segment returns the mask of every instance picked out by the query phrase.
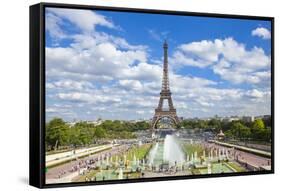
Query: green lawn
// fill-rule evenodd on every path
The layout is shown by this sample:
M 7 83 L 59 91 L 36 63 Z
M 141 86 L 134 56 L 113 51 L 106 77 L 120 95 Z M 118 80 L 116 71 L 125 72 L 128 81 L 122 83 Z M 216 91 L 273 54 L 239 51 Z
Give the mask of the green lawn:
M 72 181 L 77 182 L 85 182 L 86 177 L 91 178 L 95 176 L 99 171 L 100 170 L 91 170 L 90 172 L 85 174 L 86 175 L 81 175 L 73 179 Z
M 134 154 L 136 157 L 136 158 L 141 160 L 142 159 L 146 156 L 151 148 L 152 145 L 150 144 L 145 144 L 141 146 L 132 146 L 134 147 L 130 149 L 126 154 L 126 156 L 127 160 L 132 161 L 134 158 Z M 118 155 L 121 157 L 123 157 L 123 155 Z
M 77 177 L 72 180 L 74 182 L 84 182 L 86 181 L 86 177 L 90 179 L 94 177 L 96 177 L 96 181 L 100 181 L 103 180 L 103 175 L 105 178 L 105 180 L 111 180 L 118 179 L 118 171 L 112 170 L 102 170 L 102 172 L 99 170 L 91 170 L 91 171 L 85 174 L 86 175 L 81 175 Z M 129 172 L 123 171 L 123 179 L 133 179 L 140 178 L 140 173 L 138 172 Z
M 203 155 L 203 151 L 204 149 L 202 145 L 198 144 L 183 144 L 182 148 L 186 155 L 190 155 L 194 153 L 196 151 L 197 151 L 197 155 L 199 156 Z
M 199 169 L 195 169 L 195 168 L 191 170 L 191 174 L 193 175 L 197 175 L 201 174 Z
M 97 177 L 96 181 L 102 180 L 103 173 L 106 177 L 112 177 L 109 179 L 116 179 L 118 176 L 115 171 L 116 170 L 103 170 L 103 172 L 102 174 L 100 170 L 91 170 L 91 171 L 85 174 L 86 175 L 81 175 L 73 180 L 73 181 L 78 182 L 84 182 L 86 178 L 87 177 L 91 179 L 93 177 Z M 143 144 L 145 145 L 137 146 L 133 146 L 127 153 L 126 151 L 126 156 L 127 160 L 132 161 L 134 158 L 134 154 L 137 160 L 138 159 L 143 159 L 148 153 L 151 148 L 152 145 L 150 144 Z M 124 171 L 124 179 L 128 178 L 127 177 L 127 175 L 129 179 L 138 178 L 140 177 L 140 173 L 138 172 L 128 172 Z M 115 155 L 114 158 L 117 156 L 120 158 L 123 158 L 123 155 L 119 154 L 119 155 Z
M 245 168 L 244 168 L 238 164 L 234 162 L 228 162 L 227 164 L 232 167 L 232 168 L 236 170 L 236 172 L 242 172 L 246 171 Z

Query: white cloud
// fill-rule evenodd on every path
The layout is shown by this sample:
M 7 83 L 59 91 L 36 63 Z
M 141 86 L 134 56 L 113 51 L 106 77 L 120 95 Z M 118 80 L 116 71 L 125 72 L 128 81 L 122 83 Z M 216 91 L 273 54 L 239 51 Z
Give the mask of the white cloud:
M 145 113 L 145 111 L 141 110 L 137 110 L 136 113 L 141 115 Z
M 125 39 L 119 37 L 109 36 L 109 39 L 107 40 L 110 40 L 115 44 L 119 46 L 121 48 L 127 49 L 130 50 L 144 50 L 148 48 L 147 46 L 141 45 L 132 45 L 128 43 Z
M 262 98 L 266 96 L 270 96 L 271 94 L 271 92 L 269 91 L 264 91 L 256 89 L 252 89 L 250 90 L 249 90 L 245 92 L 245 96 L 246 96 L 252 99 L 257 99 Z
M 58 109 L 54 108 L 49 108 L 51 107 L 47 108 L 46 107 L 46 112 L 49 113 L 54 113 L 58 112 Z
M 271 32 L 267 29 L 263 27 L 259 27 L 255 29 L 254 29 L 251 34 L 254 36 L 257 36 L 262 38 L 263 39 L 270 39 L 271 37 Z
M 157 41 L 158 41 L 162 42 L 163 40 L 163 39 L 160 33 L 159 33 L 152 29 L 148 29 L 150 30 L 147 30 L 151 38 Z
M 96 25 L 114 28 L 114 24 L 105 17 L 100 15 L 97 20 L 93 21 L 97 14 L 91 11 L 87 13 L 91 15 L 92 21 L 86 20 L 78 25 L 78 18 L 82 18 L 86 15 L 76 14 L 72 15 L 68 12 L 57 12 L 49 11 L 53 20 L 49 26 L 55 28 L 53 36 L 66 35 L 66 31 L 61 30 L 62 21 L 67 20 L 82 30 L 79 34 L 67 34 L 67 38 L 72 41 L 69 47 L 46 47 L 47 97 L 47 116 L 63 116 L 66 120 L 81 119 L 94 119 L 99 117 L 113 119 L 135 119 L 140 117 L 148 119 L 152 117 L 154 110 L 158 104 L 161 87 L 162 71 L 162 62 L 160 58 L 151 59 L 147 46 L 130 43 L 125 39 L 94 30 Z M 232 113 L 237 114 L 261 114 L 261 108 L 264 113 L 270 112 L 269 104 L 270 98 L 268 89 L 263 89 L 256 87 L 249 90 L 245 90 L 238 88 L 218 88 L 219 83 L 211 80 L 193 76 L 179 75 L 172 70 L 175 64 L 193 65 L 203 69 L 209 67 L 222 78 L 237 83 L 245 82 L 258 84 L 270 78 L 270 58 L 259 47 L 247 51 L 244 45 L 230 38 L 189 43 L 181 45 L 171 57 L 169 75 L 173 101 L 179 116 L 189 117 L 202 116 L 211 116 L 215 114 L 228 114 Z
M 60 24 L 62 23 L 62 19 L 59 17 L 51 13 L 47 13 L 46 16 L 46 31 L 49 32 L 50 36 L 55 40 L 66 37 L 66 35 L 62 29 L 61 30 Z
M 68 79 L 64 80 L 61 80 L 53 82 L 47 82 L 46 84 L 46 88 L 50 89 L 54 89 L 54 88 L 58 89 L 69 90 L 85 90 L 89 88 L 92 88 L 93 86 L 90 82 L 86 81 L 76 81 Z
M 94 31 L 90 34 L 75 34 L 70 37 L 74 40 L 74 42 L 71 46 L 77 49 L 81 49 L 81 50 L 90 48 L 94 45 L 102 43 L 108 43 L 115 44 L 113 45 L 117 48 L 121 48 L 127 50 L 138 50 L 143 51 L 147 49 L 149 47 L 142 45 L 133 45 L 128 43 L 126 39 L 120 37 L 114 36 L 107 34 L 108 33 Z
M 207 86 L 216 85 L 217 83 L 213 81 L 206 79 L 197 77 L 183 76 L 177 74 L 171 73 L 170 74 L 170 85 L 172 90 L 174 91 L 178 91 L 191 88 L 205 87 Z
M 71 48 L 65 48 L 59 47 L 51 48 L 46 48 L 47 71 L 47 75 L 52 76 L 57 76 L 66 75 L 73 76 L 75 75 L 93 79 L 98 77 L 102 79 L 109 79 L 114 78 L 120 79 L 125 78 L 128 76 L 135 76 L 135 78 L 139 78 L 143 76 L 138 75 L 138 71 L 142 69 L 146 69 L 148 65 L 144 63 L 139 64 L 139 62 L 146 62 L 146 52 L 139 50 L 120 50 L 115 47 L 114 44 L 108 43 L 92 44 L 91 48 L 81 50 L 77 44 Z M 148 73 L 143 74 L 147 77 L 152 78 L 148 75 L 156 75 L 151 71 L 149 69 Z M 130 67 L 135 64 L 136 66 Z
M 196 56 L 199 57 L 204 60 L 210 62 L 214 62 L 218 61 L 218 53 L 222 52 L 222 51 L 224 47 L 224 42 L 220 40 L 216 39 L 217 40 L 211 41 L 203 40 L 199 42 L 194 42 L 187 44 L 180 45 L 178 48 L 183 52 L 189 54 L 187 53 L 191 53 Z
M 121 51 L 112 44 L 104 43 L 99 50 L 97 45 L 93 44 L 93 46 L 83 50 L 76 48 L 78 45 L 71 48 L 48 48 L 47 55 L 52 63 L 47 63 L 47 69 L 49 69 L 48 64 L 52 65 L 52 69 L 57 68 L 60 72 L 56 74 L 61 77 L 63 72 L 77 73 L 77 77 L 65 76 L 70 79 L 61 80 L 50 83 L 51 88 L 65 90 L 57 92 L 55 99 L 59 99 L 67 103 L 71 103 L 77 105 L 83 103 L 83 110 L 79 109 L 75 109 L 76 113 L 85 113 L 90 109 L 97 113 L 105 118 L 118 118 L 122 119 L 128 117 L 134 118 L 140 114 L 135 112 L 136 108 L 139 111 L 147 111 L 140 115 L 146 118 L 150 118 L 159 101 L 159 93 L 161 89 L 162 65 L 153 65 L 139 60 L 147 60 L 146 56 L 135 55 L 136 51 Z M 176 74 L 171 69 L 169 75 L 174 104 L 178 110 L 179 116 L 189 117 L 196 116 L 212 116 L 214 113 L 221 114 L 229 113 L 234 114 L 258 111 L 260 106 L 268 104 L 270 100 L 261 102 L 265 97 L 254 98 L 253 96 L 259 96 L 258 92 L 252 92 L 240 89 L 222 89 L 216 88 L 217 82 L 202 78 L 189 76 L 183 76 Z M 103 76 L 112 77 L 112 82 L 105 81 L 102 83 L 92 76 Z M 101 88 L 92 87 L 84 83 L 84 76 L 91 77 L 86 80 L 91 81 L 91 84 L 102 84 Z M 260 78 L 266 78 L 270 77 L 270 72 L 256 72 L 256 76 Z M 230 70 L 224 68 L 232 65 L 225 63 L 221 63 L 220 69 L 230 72 Z M 126 58 L 121 62 L 124 55 L 134 55 L 134 60 Z M 75 86 L 78 91 L 74 91 L 66 92 L 68 87 L 73 91 Z M 246 106 L 251 101 L 251 110 Z M 228 77 L 238 76 L 229 74 Z M 215 111 L 211 108 L 217 107 Z M 110 54 L 107 58 L 106 53 Z M 236 78 L 234 81 L 240 80 Z M 230 109 L 225 107 L 232 107 Z M 249 78 L 243 80 L 249 80 Z
M 126 88 L 127 89 L 131 89 L 137 91 L 141 91 L 143 87 L 140 81 L 136 80 L 120 80 L 119 82 L 121 86 Z
M 236 84 L 244 83 L 257 84 L 269 79 L 271 59 L 270 56 L 266 55 L 262 48 L 254 47 L 248 51 L 243 43 L 239 43 L 232 38 L 227 38 L 225 39 L 216 39 L 212 41 L 208 40 L 204 40 L 197 42 L 192 42 L 187 44 L 183 44 L 179 46 L 171 58 L 171 62 L 175 64 L 182 65 L 194 66 L 202 68 L 210 67 L 214 73 L 219 75 L 222 79 L 230 81 Z
M 47 106 L 46 111 L 47 117 L 50 118 L 55 117 L 59 117 L 63 116 L 65 118 L 72 118 L 72 119 L 77 117 L 79 116 L 75 113 L 76 112 L 72 110 L 72 105 L 62 104 L 54 104 Z
M 88 10 L 71 9 L 57 8 L 47 8 L 47 11 L 52 13 L 61 18 L 66 19 L 77 26 L 84 32 L 90 32 L 94 30 L 96 25 L 99 25 L 104 26 L 110 28 L 115 28 L 114 24 L 103 16 L 92 11 Z
M 68 93 L 59 93 L 57 94 L 57 98 L 64 100 L 72 101 L 77 102 L 84 102 L 92 104 L 99 103 L 105 104 L 106 103 L 111 104 L 115 102 L 119 102 L 121 101 L 120 98 L 113 97 L 109 95 L 108 96 L 95 94 L 94 92 L 90 93 L 78 92 L 72 92 Z

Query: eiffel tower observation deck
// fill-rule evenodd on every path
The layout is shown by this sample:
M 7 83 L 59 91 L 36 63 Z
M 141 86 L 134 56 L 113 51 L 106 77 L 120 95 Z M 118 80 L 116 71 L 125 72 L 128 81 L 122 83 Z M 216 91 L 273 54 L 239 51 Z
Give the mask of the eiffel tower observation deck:
M 176 110 L 173 105 L 172 96 L 171 97 L 172 94 L 170 90 L 169 81 L 168 62 L 168 45 L 166 41 L 165 41 L 163 45 L 164 55 L 163 67 L 162 86 L 160 94 L 160 98 L 159 101 L 158 106 L 155 110 L 155 112 L 154 116 L 152 120 L 151 127 L 154 130 L 157 126 L 157 124 L 159 120 L 165 117 L 168 118 L 170 118 L 174 123 L 176 126 L 179 122 L 179 119 L 177 115 Z M 165 100 L 168 102 L 168 108 L 163 108 L 163 104 Z

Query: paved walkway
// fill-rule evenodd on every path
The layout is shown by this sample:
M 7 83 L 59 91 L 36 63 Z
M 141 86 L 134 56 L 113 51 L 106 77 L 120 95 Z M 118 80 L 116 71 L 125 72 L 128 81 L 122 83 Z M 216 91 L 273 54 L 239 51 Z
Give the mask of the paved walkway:
M 271 158 L 269 157 L 271 157 L 271 153 L 269 152 L 264 151 L 260 150 L 247 147 L 233 144 L 227 143 L 216 141 L 209 141 L 212 142 L 216 144 L 224 146 L 238 149 L 244 151 L 253 153 L 267 157 Z
M 159 177 L 163 177 L 178 176 L 184 176 L 191 175 L 191 173 L 187 171 L 179 171 L 176 173 L 168 173 L 158 172 L 154 172 L 146 171 L 144 175 L 144 178 L 148 178 Z
M 110 154 L 111 156 L 117 154 L 118 154 L 126 150 L 130 146 L 126 145 L 122 145 L 120 146 L 112 147 L 112 149 L 99 152 L 91 155 L 82 159 L 78 160 L 74 160 L 64 164 L 48 169 L 47 173 L 46 174 L 46 182 L 51 181 L 55 183 L 60 183 L 66 181 L 70 181 L 74 178 L 79 175 L 79 173 L 78 175 L 79 170 L 73 172 L 73 167 L 80 166 L 78 165 L 84 162 L 84 161 L 93 159 L 94 160 L 98 159 L 101 155 L 105 155 Z
M 215 143 L 210 143 L 210 145 L 209 146 L 222 149 L 223 148 L 229 151 L 229 157 L 234 160 L 243 164 L 248 165 L 248 169 L 250 167 L 256 168 L 265 167 L 271 166 L 271 159 L 266 157 L 240 150 L 231 148 L 221 145 L 219 145 Z
M 47 167 L 68 161 L 72 159 L 72 160 L 76 158 L 81 157 L 107 149 L 112 148 L 113 146 L 112 144 L 108 144 L 106 145 L 102 145 L 88 148 L 78 149 L 74 151 L 75 150 L 60 153 L 48 155 L 46 155 L 46 165 Z
M 77 170 L 76 172 L 70 173 L 65 176 L 64 176 L 60 178 L 52 178 L 46 179 L 46 184 L 62 183 L 67 183 L 71 182 L 73 178 L 77 177 L 79 174 L 79 173 Z

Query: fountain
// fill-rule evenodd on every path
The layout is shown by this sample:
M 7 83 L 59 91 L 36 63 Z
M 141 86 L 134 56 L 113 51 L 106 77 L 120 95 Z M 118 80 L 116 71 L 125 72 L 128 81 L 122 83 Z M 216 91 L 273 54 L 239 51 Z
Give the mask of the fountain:
M 117 155 L 115 158 L 115 166 L 118 166 L 119 164 L 119 159 Z
M 101 158 L 101 163 L 103 166 L 104 162 L 104 155 L 102 153 Z
M 195 151 L 194 154 L 194 160 L 196 163 L 197 159 L 197 151 Z
M 126 164 L 127 158 L 126 154 L 125 153 L 123 157 L 124 161 L 124 166 Z
M 101 165 L 101 163 L 98 157 L 97 160 L 97 166 L 100 167 Z
M 207 168 L 208 174 L 211 174 L 212 172 L 211 167 L 211 163 L 208 163 Z
M 136 163 L 136 157 L 134 153 L 133 160 L 133 164 L 135 167 Z
M 159 145 L 158 141 L 153 148 L 151 150 L 149 154 L 149 164 L 152 164 L 155 158 L 157 150 L 158 150 Z
M 109 166 L 109 156 L 107 154 L 106 159 L 106 166 Z
M 122 168 L 119 168 L 118 179 L 123 179 L 123 172 Z
M 175 164 L 184 162 L 184 154 L 180 146 L 177 141 L 173 135 L 166 135 L 164 142 L 163 160 L 166 162 L 169 162 L 169 164 Z
M 227 160 L 229 158 L 228 154 L 228 150 L 227 149 L 225 155 Z
M 216 157 L 219 158 L 219 152 L 217 148 L 216 151 Z

